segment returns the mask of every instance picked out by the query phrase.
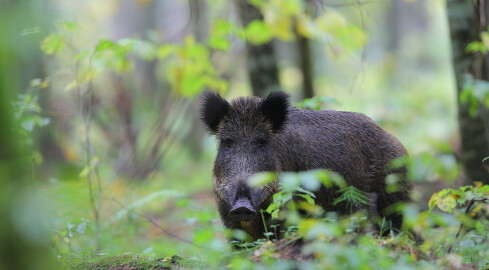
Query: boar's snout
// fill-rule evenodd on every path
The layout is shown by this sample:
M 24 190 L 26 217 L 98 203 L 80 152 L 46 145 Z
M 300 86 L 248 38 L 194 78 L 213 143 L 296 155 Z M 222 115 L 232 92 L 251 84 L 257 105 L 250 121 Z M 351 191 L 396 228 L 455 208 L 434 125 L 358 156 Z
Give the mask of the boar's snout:
M 250 221 L 255 217 L 257 212 L 254 210 L 249 200 L 244 198 L 242 199 L 238 199 L 229 212 L 230 216 L 231 219 L 235 221 Z

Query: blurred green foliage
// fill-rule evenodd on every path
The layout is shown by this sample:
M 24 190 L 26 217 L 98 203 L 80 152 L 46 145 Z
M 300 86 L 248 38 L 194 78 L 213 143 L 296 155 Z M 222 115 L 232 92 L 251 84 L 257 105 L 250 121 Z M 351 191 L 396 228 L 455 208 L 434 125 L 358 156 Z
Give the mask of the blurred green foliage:
M 48 246 L 49 240 L 49 234 L 45 213 L 45 201 L 36 193 L 30 164 L 32 151 L 30 153 L 31 132 L 35 126 L 44 126 L 49 121 L 39 115 L 40 109 L 34 94 L 20 94 L 23 85 L 18 72 L 25 56 L 30 54 L 26 49 L 30 46 L 19 46 L 19 38 L 22 28 L 33 23 L 42 23 L 31 6 L 31 1 L 1 2 L 0 15 L 2 22 L 0 29 L 0 90 L 0 121 L 2 128 L 0 135 L 0 269 L 56 269 L 56 265 L 54 265 L 55 255 Z M 16 22 L 17 18 L 26 16 L 23 22 Z
M 255 269 L 392 269 L 487 268 L 489 263 L 487 186 L 453 188 L 460 176 L 455 129 L 455 98 L 450 74 L 447 39 L 443 37 L 445 16 L 441 0 L 425 4 L 429 14 L 428 27 L 419 34 L 404 33 L 397 52 L 385 49 L 386 29 L 368 16 L 382 19 L 391 7 L 363 5 L 327 6 L 314 10 L 302 0 L 250 0 L 263 13 L 263 20 L 256 20 L 243 28 L 230 12 L 229 0 L 208 0 L 208 35 L 202 39 L 199 32 L 182 29 L 181 38 L 170 38 L 157 29 L 144 29 L 137 33 L 115 38 L 107 28 L 125 28 L 108 20 L 128 3 L 113 1 L 53 2 L 55 26 L 50 29 L 28 24 L 22 29 L 0 26 L 2 36 L 34 36 L 41 41 L 33 46 L 39 50 L 14 50 L 17 39 L 0 39 L 0 68 L 5 71 L 21 69 L 18 54 L 44 53 L 42 68 L 35 77 L 21 77 L 0 71 L 0 121 L 6 128 L 0 134 L 2 161 L 0 168 L 2 191 L 0 207 L 13 212 L 14 221 L 4 232 L 17 231 L 15 241 L 2 241 L 8 251 L 16 244 L 25 252 L 34 245 L 34 251 L 43 252 L 47 242 L 39 211 L 39 197 L 49 199 L 48 215 L 51 232 L 51 250 L 65 268 L 100 269 L 115 267 L 156 268 L 161 267 Z M 366 194 L 346 185 L 339 175 L 323 170 L 282 174 L 262 173 L 250 179 L 250 185 L 259 186 L 279 179 L 281 190 L 266 211 L 287 225 L 280 240 L 276 239 L 278 227 L 274 227 L 256 242 L 245 242 L 245 232 L 223 230 L 210 190 L 212 163 L 215 153 L 215 139 L 198 133 L 194 99 L 207 87 L 231 97 L 246 95 L 249 84 L 244 77 L 243 41 L 258 45 L 279 40 L 281 85 L 292 94 L 297 106 L 306 109 L 337 109 L 364 112 L 402 140 L 412 155 L 393 162 L 392 167 L 409 166 L 409 180 L 414 183 L 413 204 L 402 207 L 405 231 L 382 239 L 372 228 L 374 222 L 367 212 L 353 210 L 369 204 Z M 315 98 L 299 100 L 302 78 L 290 54 L 298 34 L 313 41 Z M 314 191 L 322 185 L 340 187 L 338 201 L 351 205 L 351 215 L 343 216 L 326 212 L 314 203 Z M 468 104 L 473 114 L 488 105 L 487 83 L 467 77 L 461 101 Z M 139 156 L 144 156 L 134 167 L 138 168 L 155 161 L 142 180 L 120 172 Z M 482 32 L 480 41 L 468 46 L 467 50 L 487 53 L 487 32 Z M 134 1 L 134 10 L 158 10 L 154 1 Z M 19 8 L 8 19 L 24 17 L 29 9 Z M 87 138 L 92 140 L 93 154 L 86 158 Z M 173 3 L 167 9 L 176 14 L 180 1 L 167 1 Z M 20 181 L 13 185 L 6 180 L 37 178 L 36 182 Z M 20 151 L 20 143 L 28 145 L 33 155 Z M 101 187 L 92 189 L 90 178 Z M 395 191 L 395 179 L 387 180 Z M 191 146 L 190 139 L 197 141 L 197 147 Z M 415 242 L 418 234 L 425 242 Z M 140 20 L 151 16 L 144 12 Z M 457 237 L 456 228 L 464 228 Z M 169 28 L 178 28 L 176 24 L 169 23 Z M 205 23 L 191 25 L 196 29 Z M 229 244 L 228 238 L 238 239 Z

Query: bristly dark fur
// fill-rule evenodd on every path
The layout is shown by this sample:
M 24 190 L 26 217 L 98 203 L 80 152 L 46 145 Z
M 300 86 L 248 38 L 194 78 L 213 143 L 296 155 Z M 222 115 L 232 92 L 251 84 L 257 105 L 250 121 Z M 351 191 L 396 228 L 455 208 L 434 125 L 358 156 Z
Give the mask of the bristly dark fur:
M 249 202 L 255 213 L 267 208 L 273 200 L 273 196 L 280 190 L 276 181 L 259 188 L 248 187 L 247 181 L 252 174 L 263 171 L 282 172 L 297 172 L 315 169 L 328 169 L 341 175 L 347 183 L 366 193 L 376 194 L 375 206 L 368 207 L 392 224 L 393 228 L 400 229 L 402 225 L 402 214 L 391 209 L 400 203 L 409 203 L 411 186 L 406 177 L 407 171 L 405 166 L 393 169 L 387 166 L 392 160 L 406 155 L 407 151 L 398 140 L 365 115 L 351 112 L 302 110 L 289 106 L 288 95 L 282 92 L 273 93 L 264 98 L 252 97 L 239 97 L 228 103 L 217 94 L 206 91 L 200 116 L 210 132 L 216 135 L 219 145 L 213 171 L 213 190 L 222 221 L 227 228 L 244 230 L 255 240 L 263 237 L 264 229 L 263 218 L 269 229 L 271 222 L 269 215 L 255 215 L 252 220 L 232 217 L 231 212 L 238 202 Z M 325 210 L 346 214 L 352 210 L 346 203 L 334 204 L 334 200 L 338 197 L 337 187 L 322 187 L 315 192 L 316 203 Z M 389 193 L 387 189 L 386 177 L 391 174 L 397 175 L 398 190 Z
M 230 108 L 230 104 L 225 100 L 218 94 L 207 89 L 203 94 L 202 98 L 203 100 L 200 113 L 200 117 L 211 134 L 216 134 L 219 124 L 222 119 L 228 112 Z
M 273 92 L 266 97 L 260 102 L 259 107 L 260 112 L 268 119 L 269 119 L 272 124 L 272 128 L 274 133 L 280 131 L 287 119 L 287 114 L 289 106 L 289 95 L 284 92 Z

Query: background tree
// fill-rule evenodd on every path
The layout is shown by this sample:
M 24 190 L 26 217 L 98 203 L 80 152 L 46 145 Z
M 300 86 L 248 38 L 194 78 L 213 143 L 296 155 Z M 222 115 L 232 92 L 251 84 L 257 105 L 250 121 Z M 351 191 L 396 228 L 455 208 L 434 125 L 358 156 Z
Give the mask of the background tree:
M 252 44 L 248 41 L 246 44 L 247 52 L 246 65 L 252 89 L 253 95 L 262 97 L 274 90 L 279 90 L 280 86 L 277 60 L 274 47 L 273 40 L 262 44 Z M 237 1 L 240 16 L 244 27 L 250 26 L 248 24 L 264 19 L 259 9 L 258 9 L 247 1 Z
M 447 3 L 450 32 L 452 41 L 453 67 L 456 79 L 457 93 L 459 97 L 467 87 L 473 87 L 471 84 L 481 80 L 485 81 L 489 81 L 489 59 L 488 55 L 481 52 L 469 52 L 466 47 L 471 43 L 480 39 L 481 32 L 487 30 L 488 24 L 489 6 L 487 2 L 483 0 L 470 1 L 462 0 L 449 0 Z M 489 184 L 489 179 L 488 166 L 482 164 L 483 159 L 489 156 L 489 114 L 487 108 L 482 104 L 477 105 L 477 113 L 471 115 L 469 108 L 469 104 L 465 104 L 458 100 L 458 119 L 461 142 L 460 157 L 467 178 L 467 182 L 476 181 L 482 181 Z

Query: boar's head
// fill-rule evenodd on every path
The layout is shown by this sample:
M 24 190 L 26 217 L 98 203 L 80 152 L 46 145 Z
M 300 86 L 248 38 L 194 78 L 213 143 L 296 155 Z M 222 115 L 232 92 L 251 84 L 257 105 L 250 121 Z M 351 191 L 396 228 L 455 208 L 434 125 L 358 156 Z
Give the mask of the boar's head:
M 281 168 L 276 155 L 278 143 L 273 140 L 274 136 L 282 130 L 287 119 L 287 113 L 289 109 L 288 95 L 283 92 L 275 92 L 264 98 L 250 97 L 240 97 L 229 103 L 216 93 L 206 91 L 203 96 L 203 104 L 201 110 L 201 118 L 210 133 L 217 136 L 218 142 L 218 151 L 213 170 L 213 189 L 221 216 L 226 226 L 232 228 L 240 228 L 244 226 L 248 226 L 257 219 L 261 219 L 258 212 L 261 209 L 266 209 L 273 199 L 273 194 L 278 191 L 277 182 L 271 183 L 260 188 L 252 188 L 247 183 L 249 177 L 255 173 L 266 171 L 279 172 Z

